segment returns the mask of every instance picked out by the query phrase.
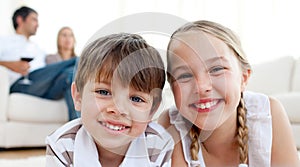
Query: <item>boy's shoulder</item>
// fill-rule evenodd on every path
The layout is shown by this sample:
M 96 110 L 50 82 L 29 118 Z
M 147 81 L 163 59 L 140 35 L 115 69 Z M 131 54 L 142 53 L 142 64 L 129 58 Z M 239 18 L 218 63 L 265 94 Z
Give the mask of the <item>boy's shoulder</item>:
M 172 137 L 167 133 L 165 132 L 167 132 L 166 129 L 159 124 L 155 122 L 150 122 L 147 127 L 145 131 L 145 134 L 146 136 L 149 135 L 157 136 L 161 138 L 167 138 Z
M 145 131 L 145 136 L 148 147 L 163 147 L 167 146 L 169 147 L 173 147 L 174 143 L 172 136 L 167 132 L 165 128 L 164 128 L 160 125 L 158 123 L 152 122 L 150 123 L 149 123 Z
M 137 157 L 135 156 L 144 157 L 141 155 L 145 155 L 148 159 L 148 162 L 150 162 L 151 166 L 168 166 L 172 153 L 174 146 L 174 142 L 170 134 L 160 125 L 154 122 L 150 122 L 152 123 L 149 123 L 143 135 L 132 141 L 132 143 L 127 153 L 127 156 L 130 160 L 130 157 Z M 143 148 L 144 146 L 147 151 L 145 152 L 140 151 L 145 149 L 143 149 Z M 135 158 L 133 162 L 138 163 L 137 159 Z
M 57 142 L 61 139 L 72 139 L 74 142 L 77 133 L 80 128 L 82 127 L 82 124 L 81 119 L 76 119 L 69 122 L 68 122 L 59 128 L 47 137 L 47 142 L 51 141 L 56 143 Z

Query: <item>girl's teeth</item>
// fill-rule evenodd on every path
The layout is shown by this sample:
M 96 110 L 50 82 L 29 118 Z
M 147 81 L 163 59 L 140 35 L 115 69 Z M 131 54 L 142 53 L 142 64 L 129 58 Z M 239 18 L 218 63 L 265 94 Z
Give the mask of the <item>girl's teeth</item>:
M 195 105 L 196 107 L 201 109 L 210 108 L 216 104 L 218 102 L 215 101 L 211 101 L 213 102 L 209 102 L 197 104 Z
M 125 126 L 119 126 L 113 125 L 103 122 L 101 124 L 106 127 L 112 130 L 119 131 L 125 129 Z

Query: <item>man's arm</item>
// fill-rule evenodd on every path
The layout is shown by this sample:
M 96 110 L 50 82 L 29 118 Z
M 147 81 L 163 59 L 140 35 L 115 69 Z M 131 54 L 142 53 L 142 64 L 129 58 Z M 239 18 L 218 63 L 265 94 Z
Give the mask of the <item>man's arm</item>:
M 0 61 L 0 65 L 1 65 L 13 71 L 22 74 L 20 75 L 25 75 L 27 74 L 30 67 L 29 63 L 25 61 Z

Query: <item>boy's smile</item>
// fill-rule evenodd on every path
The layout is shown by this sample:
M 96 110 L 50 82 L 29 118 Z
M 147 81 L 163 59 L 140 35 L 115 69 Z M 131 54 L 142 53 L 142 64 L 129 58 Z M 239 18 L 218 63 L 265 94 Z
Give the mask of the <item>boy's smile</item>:
M 130 128 L 130 126 L 127 126 L 121 123 L 112 123 L 111 121 L 103 122 L 105 121 L 100 121 L 100 124 L 109 129 L 110 130 L 120 132 L 122 132 Z
M 150 112 L 152 105 L 152 98 L 149 93 L 141 92 L 131 88 L 126 88 L 120 84 L 122 82 L 114 82 L 114 84 L 107 82 L 94 83 L 89 80 L 84 87 L 82 95 L 78 93 L 75 99 L 80 105 L 76 109 L 81 111 L 81 117 L 86 129 L 90 132 L 96 142 L 107 149 L 112 148 L 122 147 L 130 144 L 131 141 L 142 134 L 146 128 L 149 121 L 151 121 L 152 116 Z

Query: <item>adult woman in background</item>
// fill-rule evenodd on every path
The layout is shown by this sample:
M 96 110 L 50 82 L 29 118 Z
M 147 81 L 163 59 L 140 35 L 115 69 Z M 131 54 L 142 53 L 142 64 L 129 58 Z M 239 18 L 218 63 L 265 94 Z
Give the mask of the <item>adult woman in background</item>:
M 69 27 L 63 27 L 59 30 L 57 38 L 57 53 L 55 54 L 50 54 L 46 56 L 46 63 L 49 64 L 59 62 L 65 60 L 67 60 L 76 56 L 74 46 L 75 48 L 75 42 L 76 42 L 74 34 L 71 28 Z

